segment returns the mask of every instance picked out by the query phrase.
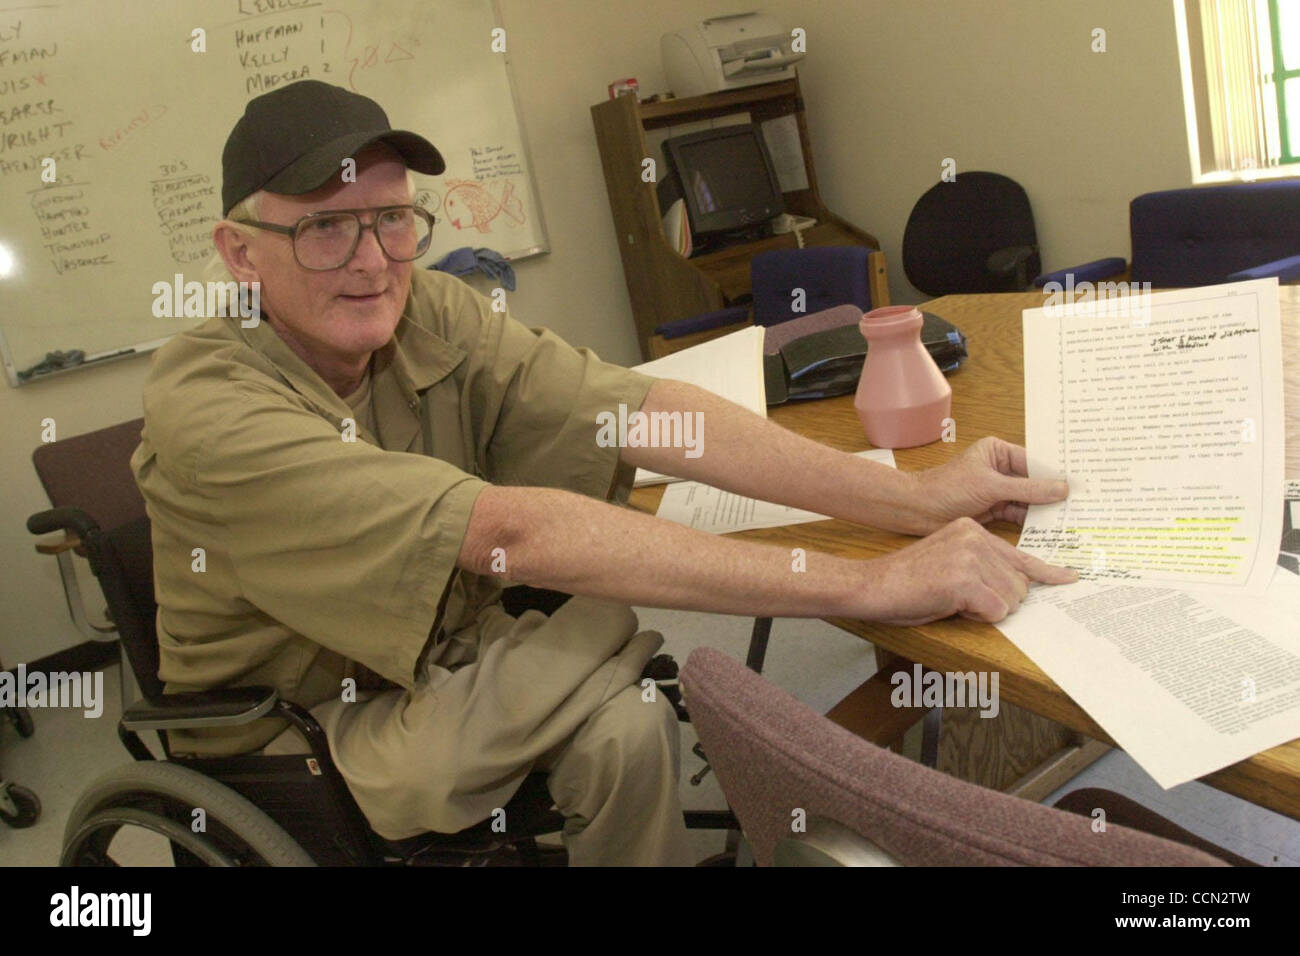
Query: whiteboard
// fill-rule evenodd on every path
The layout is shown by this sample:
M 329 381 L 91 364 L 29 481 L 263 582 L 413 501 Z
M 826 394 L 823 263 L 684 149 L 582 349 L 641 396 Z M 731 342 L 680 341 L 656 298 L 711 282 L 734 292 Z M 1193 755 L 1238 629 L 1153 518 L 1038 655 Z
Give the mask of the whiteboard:
M 442 177 L 416 175 L 416 201 L 437 215 L 430 251 L 415 266 L 423 268 L 459 246 L 488 247 L 511 259 L 548 251 L 546 235 L 505 51 L 492 50 L 500 12 L 491 0 L 114 0 L 0 0 L 0 349 L 9 383 L 55 350 L 84 352 L 88 365 L 150 349 L 201 320 L 153 316 L 154 283 L 207 279 L 201 269 L 212 253 L 211 231 L 221 212 L 221 149 L 248 99 L 298 79 L 318 79 L 349 88 L 379 101 L 394 128 L 413 130 L 436 145 L 448 164 Z M 54 159 L 55 183 L 41 181 L 44 158 Z M 195 52 L 195 28 L 202 28 L 206 52 Z

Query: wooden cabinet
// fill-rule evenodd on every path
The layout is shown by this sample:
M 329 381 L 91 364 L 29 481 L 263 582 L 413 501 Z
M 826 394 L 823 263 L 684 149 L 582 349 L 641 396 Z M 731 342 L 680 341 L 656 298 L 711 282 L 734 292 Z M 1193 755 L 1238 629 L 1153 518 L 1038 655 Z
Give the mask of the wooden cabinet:
M 655 184 L 642 181 L 643 160 L 650 156 L 645 131 L 747 112 L 755 124 L 792 114 L 797 122 L 809 188 L 783 194 L 787 212 L 816 218 L 818 225 L 801 231 L 803 245 L 861 245 L 879 251 L 878 240 L 827 210 L 819 195 L 798 79 L 727 92 L 640 105 L 634 96 L 623 96 L 594 105 L 591 109 L 613 219 L 643 357 L 651 358 L 650 340 L 655 328 L 662 323 L 728 307 L 750 292 L 750 262 L 755 254 L 770 249 L 795 248 L 799 242 L 792 233 L 738 245 L 688 259 L 679 255 L 663 236 Z M 888 303 L 883 256 L 872 256 L 872 303 Z

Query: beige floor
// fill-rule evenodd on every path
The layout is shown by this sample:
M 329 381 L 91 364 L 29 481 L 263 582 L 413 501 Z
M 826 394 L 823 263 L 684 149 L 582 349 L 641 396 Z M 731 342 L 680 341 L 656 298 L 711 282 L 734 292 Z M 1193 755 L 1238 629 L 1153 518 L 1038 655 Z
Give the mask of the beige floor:
M 0 865 L 52 865 L 57 862 L 64 823 L 79 793 L 94 776 L 130 759 L 116 738 L 116 716 L 120 711 L 117 669 L 106 671 L 104 717 L 88 721 L 77 711 L 35 710 L 36 736 L 21 740 L 6 720 L 0 730 L 0 775 L 36 791 L 43 805 L 42 819 L 33 827 L 16 831 L 0 824 Z M 1127 794 L 1207 839 L 1264 865 L 1300 866 L 1300 823 L 1193 782 L 1164 792 L 1124 754 L 1115 752 L 1099 761 L 1046 802 L 1052 802 L 1067 790 L 1085 786 L 1102 786 Z M 823 712 L 874 672 L 874 657 L 869 645 L 820 621 L 782 619 L 775 622 L 764 675 L 813 708 Z M 744 618 L 649 609 L 638 611 L 642 627 L 660 630 L 666 637 L 665 650 L 683 663 L 693 648 L 708 644 L 743 660 L 752 622 Z M 712 774 L 693 787 L 688 780 L 702 765 L 689 750 L 696 738 L 688 725 L 683 725 L 682 798 L 687 809 L 721 809 L 725 804 Z M 133 842 L 129 849 L 113 848 L 123 862 L 168 863 L 164 847 L 146 838 Z M 694 832 L 696 855 L 701 859 L 723 849 L 721 833 Z

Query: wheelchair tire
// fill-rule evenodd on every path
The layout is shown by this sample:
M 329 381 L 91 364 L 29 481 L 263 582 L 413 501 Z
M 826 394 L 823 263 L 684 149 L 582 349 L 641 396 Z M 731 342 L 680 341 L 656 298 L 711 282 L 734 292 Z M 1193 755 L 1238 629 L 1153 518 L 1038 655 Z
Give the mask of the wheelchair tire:
M 29 827 L 35 824 L 40 815 L 41 807 L 39 799 L 33 791 L 15 784 L 7 784 L 4 789 L 5 802 L 0 804 L 0 818 L 11 827 L 18 829 Z M 11 805 L 14 812 L 8 810 Z
M 196 865 L 237 866 L 315 866 L 313 859 L 274 820 L 241 795 L 217 781 L 188 768 L 165 762 L 141 761 L 118 767 L 95 780 L 74 806 L 65 829 L 60 866 L 117 865 L 108 852 L 114 836 L 124 825 L 149 830 L 166 838 L 171 845 L 174 858 Z M 197 833 L 192 830 L 192 810 L 203 808 L 206 829 Z

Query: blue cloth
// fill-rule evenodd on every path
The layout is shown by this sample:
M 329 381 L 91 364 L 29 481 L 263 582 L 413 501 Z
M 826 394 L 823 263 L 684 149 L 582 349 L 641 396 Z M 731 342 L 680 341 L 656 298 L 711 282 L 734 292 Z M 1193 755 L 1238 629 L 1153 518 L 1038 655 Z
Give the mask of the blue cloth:
M 434 270 L 442 271 L 459 276 L 473 272 L 477 265 L 477 260 L 471 247 L 462 247 L 452 251 L 439 260 L 428 267 Z
M 459 276 L 470 274 L 476 270 L 497 281 L 508 291 L 514 291 L 516 287 L 516 277 L 513 268 L 502 255 L 491 249 L 481 248 L 462 247 L 452 251 L 428 267 Z

